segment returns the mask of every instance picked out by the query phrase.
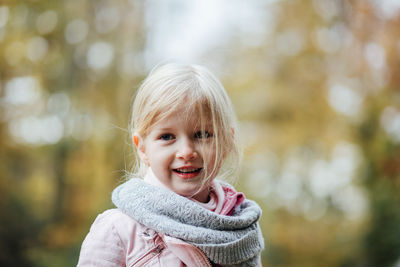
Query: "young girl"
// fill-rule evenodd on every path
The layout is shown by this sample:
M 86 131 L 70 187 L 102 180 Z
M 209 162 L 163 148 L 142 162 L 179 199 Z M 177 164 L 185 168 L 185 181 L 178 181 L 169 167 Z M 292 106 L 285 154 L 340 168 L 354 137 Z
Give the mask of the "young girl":
M 135 173 L 131 179 L 119 186 L 113 191 L 112 200 L 117 208 L 105 211 L 97 217 L 82 245 L 78 266 L 261 266 L 260 254 L 264 246 L 262 235 L 258 223 L 262 211 L 255 202 L 245 199 L 244 195 L 235 191 L 233 187 L 216 178 L 225 178 L 234 174 L 238 167 L 240 159 L 237 137 L 236 119 L 229 99 L 221 83 L 206 68 L 194 65 L 167 64 L 156 68 L 148 76 L 139 89 L 133 105 L 131 128 L 133 140 L 139 159 Z

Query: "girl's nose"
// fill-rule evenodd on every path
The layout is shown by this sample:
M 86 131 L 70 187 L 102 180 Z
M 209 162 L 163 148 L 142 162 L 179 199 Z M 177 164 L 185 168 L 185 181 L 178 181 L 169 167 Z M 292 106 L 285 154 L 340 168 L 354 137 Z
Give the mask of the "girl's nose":
M 186 141 L 186 140 L 181 143 L 179 148 L 176 154 L 177 158 L 179 158 L 185 160 L 192 160 L 197 158 L 198 156 L 198 154 L 195 149 L 194 144 L 190 141 Z

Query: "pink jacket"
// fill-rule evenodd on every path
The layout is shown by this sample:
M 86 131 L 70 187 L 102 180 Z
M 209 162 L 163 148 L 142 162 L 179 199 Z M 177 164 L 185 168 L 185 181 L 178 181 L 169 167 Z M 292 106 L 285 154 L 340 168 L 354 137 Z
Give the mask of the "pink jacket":
M 150 229 L 139 223 L 118 209 L 111 209 L 104 212 L 97 217 L 92 226 L 82 245 L 79 261 L 77 266 L 98 266 L 102 267 L 133 266 L 194 266 L 198 267 L 207 266 L 211 266 L 210 262 L 201 250 L 194 246 L 181 240 L 155 232 L 154 230 Z M 208 203 L 198 203 L 201 205 L 220 214 L 229 215 L 235 206 L 243 202 L 245 196 L 241 193 L 238 193 L 232 189 L 227 187 L 222 187 L 220 183 L 215 181 L 213 185 L 213 189 Z M 151 184 L 155 181 L 149 181 Z

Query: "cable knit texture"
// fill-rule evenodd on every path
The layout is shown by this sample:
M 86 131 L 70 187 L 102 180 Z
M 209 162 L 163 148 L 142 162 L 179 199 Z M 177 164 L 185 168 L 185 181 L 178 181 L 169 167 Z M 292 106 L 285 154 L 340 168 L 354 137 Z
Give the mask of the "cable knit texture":
M 160 233 L 181 239 L 201 249 L 212 262 L 222 265 L 247 266 L 256 266 L 257 258 L 264 247 L 264 242 L 258 222 L 261 215 L 261 209 L 255 202 L 246 199 L 243 203 L 236 207 L 231 216 L 220 215 L 202 207 L 194 202 L 167 189 L 148 184 L 141 179 L 133 178 L 114 189 L 112 196 L 113 203 L 124 212 L 142 224 Z

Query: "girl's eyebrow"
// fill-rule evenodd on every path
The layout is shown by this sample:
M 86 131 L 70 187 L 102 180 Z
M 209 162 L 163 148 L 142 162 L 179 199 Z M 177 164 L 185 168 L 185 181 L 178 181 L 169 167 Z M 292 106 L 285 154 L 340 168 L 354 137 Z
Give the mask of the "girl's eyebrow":
M 159 128 L 155 130 L 158 132 L 171 131 L 174 129 L 171 127 L 162 127 L 164 128 Z

